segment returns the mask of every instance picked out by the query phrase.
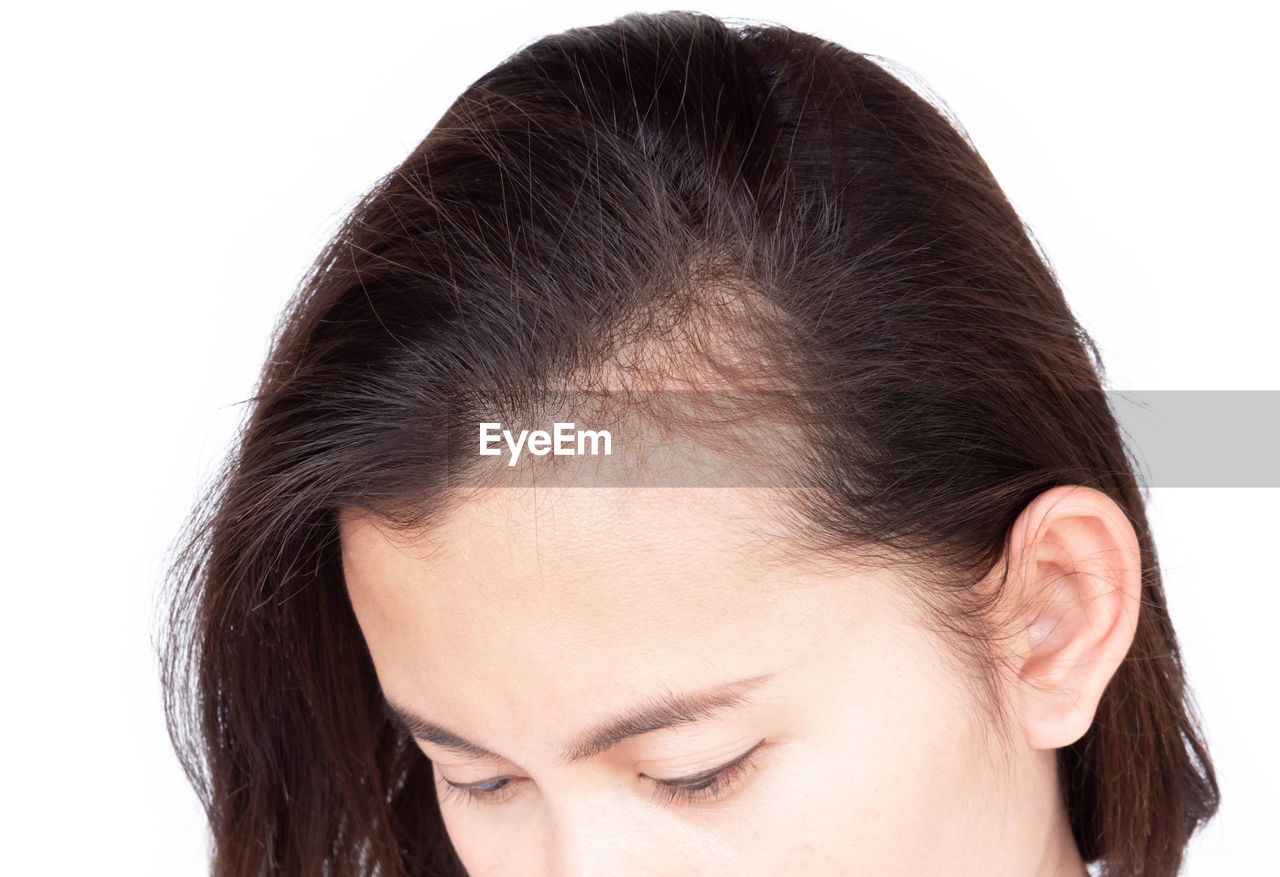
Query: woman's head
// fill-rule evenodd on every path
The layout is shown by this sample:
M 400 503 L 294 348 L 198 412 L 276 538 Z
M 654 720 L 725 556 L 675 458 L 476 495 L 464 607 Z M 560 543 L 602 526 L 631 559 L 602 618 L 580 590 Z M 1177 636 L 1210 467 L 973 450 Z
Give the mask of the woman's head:
M 868 58 L 784 27 L 730 27 L 705 15 L 641 15 L 540 39 L 471 85 L 411 156 L 359 204 L 318 262 L 281 326 L 246 430 L 180 561 L 166 676 L 176 738 L 209 808 L 221 873 L 450 873 L 460 859 L 476 874 L 547 873 L 1054 873 L 1078 851 L 1116 874 L 1173 875 L 1189 832 L 1217 807 L 1213 772 L 1191 717 L 1142 498 L 1102 390 L 1097 352 L 1070 312 L 1050 270 L 979 156 L 943 114 Z M 479 453 L 483 423 L 517 434 L 569 422 L 612 437 L 617 459 L 528 453 L 514 465 Z M 634 712 L 674 696 L 675 725 Z M 621 715 L 607 746 L 584 743 Z

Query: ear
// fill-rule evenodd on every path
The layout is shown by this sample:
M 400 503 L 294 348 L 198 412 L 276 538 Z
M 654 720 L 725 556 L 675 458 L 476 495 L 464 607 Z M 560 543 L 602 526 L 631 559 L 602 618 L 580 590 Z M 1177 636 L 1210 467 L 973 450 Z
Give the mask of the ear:
M 1015 522 L 1008 545 L 1011 575 L 1017 578 L 1013 639 L 1015 705 L 1029 747 L 1036 749 L 1054 749 L 1072 744 L 1084 734 L 1092 722 L 1102 693 L 1129 649 L 1136 630 L 1141 594 L 1141 561 L 1136 532 L 1116 502 L 1097 490 L 1080 486 L 1050 488 L 1030 503 Z

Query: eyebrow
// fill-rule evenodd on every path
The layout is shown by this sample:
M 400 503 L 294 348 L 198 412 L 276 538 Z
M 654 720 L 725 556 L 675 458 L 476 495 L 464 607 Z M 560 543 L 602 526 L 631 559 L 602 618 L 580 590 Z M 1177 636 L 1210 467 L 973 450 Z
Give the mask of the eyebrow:
M 730 709 L 742 707 L 751 701 L 749 693 L 776 673 L 770 672 L 691 692 L 665 694 L 651 697 L 636 706 L 600 723 L 563 748 L 560 758 L 566 765 L 587 760 L 613 748 L 628 739 L 654 731 L 692 723 Z M 405 707 L 394 703 L 384 695 L 384 707 L 391 720 L 410 736 L 463 756 L 484 759 L 507 760 L 495 752 L 452 732 Z

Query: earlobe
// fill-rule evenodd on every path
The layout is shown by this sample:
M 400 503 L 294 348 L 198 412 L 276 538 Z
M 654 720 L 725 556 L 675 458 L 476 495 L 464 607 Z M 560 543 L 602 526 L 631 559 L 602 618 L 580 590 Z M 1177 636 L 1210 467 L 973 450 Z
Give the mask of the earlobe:
M 1009 540 L 1010 567 L 1017 579 L 1013 628 L 1016 700 L 1022 728 L 1030 748 L 1049 749 L 1070 745 L 1082 736 L 1091 724 L 1103 692 L 1128 651 L 1136 630 L 1141 595 L 1141 555 L 1135 531 L 1120 507 L 1104 494 L 1089 487 L 1054 487 L 1031 502 L 1014 524 Z

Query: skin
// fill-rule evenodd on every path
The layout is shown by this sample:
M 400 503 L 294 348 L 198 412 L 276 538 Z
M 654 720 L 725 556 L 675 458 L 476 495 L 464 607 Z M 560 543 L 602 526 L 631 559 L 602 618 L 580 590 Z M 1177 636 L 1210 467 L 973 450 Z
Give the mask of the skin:
M 1024 632 L 1010 639 L 1009 725 L 999 730 L 978 701 L 978 684 L 940 638 L 921 624 L 908 572 L 805 559 L 778 551 L 779 536 L 761 525 L 782 499 L 766 490 L 551 487 L 481 489 L 424 534 L 398 533 L 374 517 L 343 514 L 340 527 L 347 591 L 388 700 L 496 754 L 470 757 L 421 738 L 417 743 L 432 762 L 449 837 L 471 875 L 976 875 L 1079 877 L 1086 874 L 1057 791 L 1054 752 L 1086 730 L 1101 692 L 1132 639 L 1137 590 L 1136 541 L 1118 509 L 1094 490 L 1057 488 L 1031 505 L 1015 526 L 1010 547 L 1015 593 L 1036 596 L 1017 605 Z M 581 762 L 562 761 L 565 747 L 608 719 L 650 698 L 762 675 L 747 703 L 682 724 L 634 736 Z M 714 800 L 670 800 L 658 782 L 700 774 L 732 760 L 760 742 L 745 769 Z M 460 784 L 488 783 L 498 794 L 488 802 L 446 791 L 445 779 Z

